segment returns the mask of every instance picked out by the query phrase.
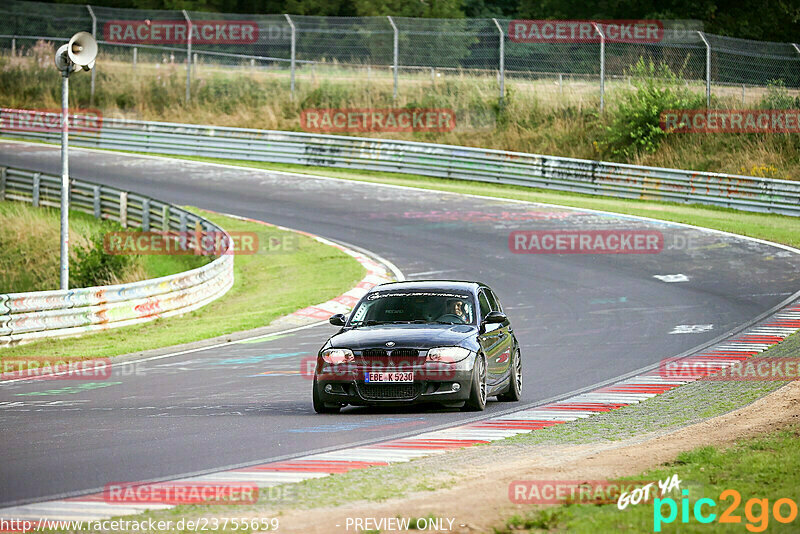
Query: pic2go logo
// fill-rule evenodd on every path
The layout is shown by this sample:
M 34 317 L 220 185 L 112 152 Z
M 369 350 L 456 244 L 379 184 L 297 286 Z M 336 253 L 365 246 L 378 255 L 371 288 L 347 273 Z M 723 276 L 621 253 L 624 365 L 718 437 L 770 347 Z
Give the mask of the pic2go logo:
M 713 499 L 707 498 L 698 499 L 692 507 L 689 502 L 689 490 L 683 489 L 680 508 L 673 498 L 656 498 L 653 503 L 654 525 L 654 532 L 661 532 L 663 524 L 672 524 L 676 519 L 680 510 L 682 524 L 690 523 L 690 509 L 695 520 L 704 525 L 716 521 L 720 523 L 741 524 L 742 520 L 741 516 L 734 514 L 742 500 L 740 493 L 736 490 L 730 489 L 724 490 L 719 497 L 719 501 L 733 500 L 719 517 L 711 511 L 718 505 Z M 746 529 L 751 532 L 764 532 L 769 526 L 770 510 L 775 520 L 783 524 L 791 523 L 797 518 L 798 512 L 797 504 L 789 498 L 777 499 L 770 508 L 768 498 L 751 498 L 745 504 L 744 514 L 747 520 Z M 665 507 L 668 511 L 665 517 Z

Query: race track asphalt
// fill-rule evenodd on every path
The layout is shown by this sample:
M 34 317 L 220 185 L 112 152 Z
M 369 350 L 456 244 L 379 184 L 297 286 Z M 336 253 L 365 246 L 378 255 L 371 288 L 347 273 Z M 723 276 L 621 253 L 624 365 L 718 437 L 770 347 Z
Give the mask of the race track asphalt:
M 525 379 L 524 404 L 538 403 L 647 366 L 696 347 L 747 322 L 780 303 L 800 287 L 800 256 L 769 245 L 710 232 L 622 216 L 340 180 L 308 177 L 166 159 L 72 149 L 71 176 L 145 194 L 167 201 L 250 217 L 309 232 L 367 249 L 395 263 L 409 279 L 436 278 L 481 280 L 493 287 L 508 311 L 523 350 Z M 254 463 L 367 440 L 381 440 L 475 417 L 453 410 L 347 408 L 338 416 L 319 416 L 311 408 L 310 381 L 298 373 L 303 359 L 313 355 L 335 328 L 324 324 L 265 341 L 232 344 L 130 366 L 117 366 L 111 379 L 99 382 L 39 381 L 0 383 L 0 414 L 3 460 L 0 470 L 0 505 L 40 500 L 57 495 L 96 491 L 111 482 L 161 479 L 240 464 Z M 664 234 L 664 250 L 654 254 L 513 254 L 508 247 L 512 230 L 558 230 L 658 230 Z M 42 145 L 0 142 L 0 164 L 53 173 L 59 172 L 59 148 Z M 486 417 L 510 405 L 490 401 Z M 678 283 L 655 277 L 667 275 L 684 275 Z

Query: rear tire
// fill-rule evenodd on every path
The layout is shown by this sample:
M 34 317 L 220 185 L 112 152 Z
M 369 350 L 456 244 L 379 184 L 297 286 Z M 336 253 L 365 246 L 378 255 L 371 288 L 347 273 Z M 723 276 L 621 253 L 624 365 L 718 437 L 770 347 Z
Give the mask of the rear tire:
M 510 402 L 515 402 L 521 400 L 522 384 L 522 365 L 520 352 L 517 350 L 514 355 L 513 360 L 511 363 L 511 370 L 508 390 L 497 397 L 499 401 Z
M 464 406 L 464 411 L 482 411 L 485 409 L 488 389 L 487 382 L 487 374 L 485 358 L 480 354 L 476 359 L 473 371 L 472 385 L 469 397 Z
M 312 392 L 313 407 L 316 413 L 323 414 L 330 414 L 339 413 L 341 406 L 337 404 L 331 404 L 323 402 L 320 398 L 316 379 L 314 379 L 313 384 L 313 394 Z

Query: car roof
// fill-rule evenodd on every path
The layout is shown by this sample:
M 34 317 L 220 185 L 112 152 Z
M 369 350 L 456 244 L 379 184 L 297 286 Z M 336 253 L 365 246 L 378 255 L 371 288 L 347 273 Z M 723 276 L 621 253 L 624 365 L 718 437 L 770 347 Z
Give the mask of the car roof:
M 369 292 L 387 290 L 400 290 L 423 289 L 437 289 L 460 290 L 472 292 L 476 292 L 481 287 L 488 287 L 484 284 L 479 282 L 458 280 L 415 280 L 411 281 L 394 282 L 377 285 Z

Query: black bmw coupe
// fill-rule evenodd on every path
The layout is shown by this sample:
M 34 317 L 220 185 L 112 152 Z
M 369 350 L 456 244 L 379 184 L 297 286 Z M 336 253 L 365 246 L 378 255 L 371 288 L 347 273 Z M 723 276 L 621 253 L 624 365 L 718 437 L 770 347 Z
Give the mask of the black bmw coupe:
M 460 281 L 409 281 L 377 285 L 361 299 L 348 317 L 341 314 L 330 317 L 330 323 L 342 328 L 327 341 L 318 354 L 313 385 L 313 407 L 317 413 L 336 413 L 346 405 L 402 405 L 418 403 L 436 403 L 478 411 L 485 409 L 487 397 L 495 396 L 502 401 L 519 401 L 522 387 L 522 367 L 519 346 L 509 321 L 498 299 L 489 287 L 481 283 Z

